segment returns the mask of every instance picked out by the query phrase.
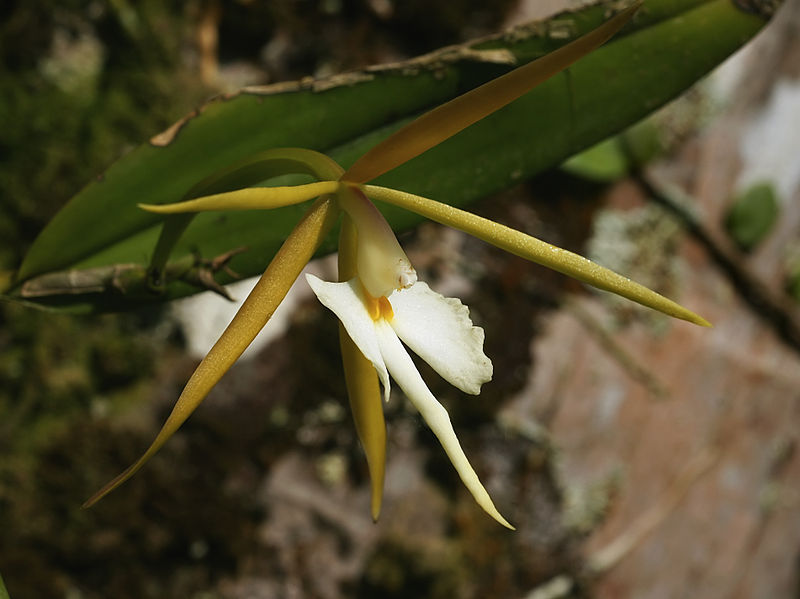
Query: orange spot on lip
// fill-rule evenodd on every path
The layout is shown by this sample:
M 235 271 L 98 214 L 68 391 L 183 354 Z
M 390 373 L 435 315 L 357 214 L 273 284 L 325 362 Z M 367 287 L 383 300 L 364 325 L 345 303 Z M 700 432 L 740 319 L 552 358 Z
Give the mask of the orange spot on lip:
M 381 310 L 380 305 L 378 300 L 370 296 L 366 296 L 366 307 L 369 314 L 373 321 L 377 321 L 381 315 Z
M 381 316 L 381 308 L 379 300 L 371 295 L 361 281 L 359 280 L 361 284 L 361 290 L 364 298 L 365 306 L 369 315 L 373 321 L 377 321 Z
M 381 317 L 388 321 L 391 321 L 393 317 L 393 310 L 392 306 L 387 297 L 378 298 L 377 303 L 379 307 Z
M 392 306 L 387 297 L 383 296 L 376 298 L 370 295 L 362 283 L 361 287 L 365 302 L 365 306 L 370 317 L 375 321 L 382 318 L 388 321 L 391 321 L 394 315 Z

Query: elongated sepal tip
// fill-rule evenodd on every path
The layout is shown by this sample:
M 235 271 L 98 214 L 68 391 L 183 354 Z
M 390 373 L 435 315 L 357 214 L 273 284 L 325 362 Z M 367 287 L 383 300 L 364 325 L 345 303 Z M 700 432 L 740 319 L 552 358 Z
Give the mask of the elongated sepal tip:
M 479 505 L 488 515 L 501 525 L 510 530 L 514 531 L 517 529 L 505 519 L 500 513 L 488 497 L 487 494 L 487 499 L 483 500 L 476 498 Z
M 84 502 L 81 506 L 81 509 L 88 509 L 94 506 L 105 494 L 99 495 L 101 494 L 95 494 Z
M 141 460 L 134 464 L 105 485 L 82 504 L 81 508 L 86 509 L 90 508 L 108 494 L 130 478 L 140 469 L 144 462 Z
M 381 500 L 379 496 L 376 501 L 376 494 L 373 494 L 371 504 L 371 515 L 374 523 L 377 523 L 380 515 L 381 507 Z
M 385 451 L 379 456 L 374 456 L 377 460 L 368 461 L 371 483 L 371 500 L 370 509 L 373 522 L 377 523 L 380 515 L 382 505 L 385 467 Z M 377 403 L 382 411 L 379 396 Z M 385 439 L 382 447 L 385 448 Z
M 649 307 L 669 316 L 683 320 L 702 327 L 710 328 L 714 326 L 708 320 L 677 303 L 651 292 L 651 295 L 655 297 L 656 301 L 639 300 L 636 298 L 631 298 L 643 305 Z
M 171 210 L 169 205 L 154 205 L 150 204 L 138 203 L 137 207 L 143 210 L 154 213 L 162 214 L 166 214 L 175 211 Z
M 497 521 L 502 525 L 508 529 L 512 531 L 516 531 L 516 528 L 511 524 L 503 518 L 501 516 L 501 519 Z
M 700 326 L 708 328 L 713 328 L 713 324 L 699 315 L 693 314 L 693 318 L 689 321 Z

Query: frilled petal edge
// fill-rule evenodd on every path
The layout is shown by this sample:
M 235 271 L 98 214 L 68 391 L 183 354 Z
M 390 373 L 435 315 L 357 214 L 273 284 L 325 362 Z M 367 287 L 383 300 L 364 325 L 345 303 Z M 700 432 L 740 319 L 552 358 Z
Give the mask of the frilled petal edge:
M 415 353 L 434 368 L 443 378 L 466 393 L 476 395 L 480 393 L 481 385 L 491 380 L 493 372 L 492 361 L 483 353 L 484 333 L 482 328 L 474 326 L 469 316 L 469 309 L 456 298 L 448 298 L 431 290 L 426 283 L 419 281 L 410 288 L 394 292 L 389 298 L 395 315 L 390 324 L 401 340 Z

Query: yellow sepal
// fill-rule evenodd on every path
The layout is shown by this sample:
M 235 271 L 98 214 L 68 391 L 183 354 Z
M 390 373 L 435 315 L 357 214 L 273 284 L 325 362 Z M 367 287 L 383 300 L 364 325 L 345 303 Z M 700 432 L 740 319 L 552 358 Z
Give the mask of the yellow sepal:
M 371 513 L 373 520 L 377 520 L 381 510 L 385 472 L 386 450 L 386 431 L 380 387 L 376 370 L 372 364 L 361 352 L 340 323 L 339 327 L 340 343 L 347 389 L 356 430 L 366 456 L 371 485 Z M 349 216 L 343 214 L 339 248 L 339 281 L 346 281 L 356 276 L 356 263 L 357 231 Z
M 364 190 L 368 197 L 398 206 L 440 223 L 458 229 L 483 240 L 499 248 L 572 277 L 593 286 L 616 294 L 668 315 L 707 327 L 712 326 L 707 320 L 669 299 L 646 287 L 574 253 L 550 244 L 504 225 L 448 205 L 413 194 L 377 186 L 365 185 Z
M 153 213 L 164 214 L 189 213 L 211 211 L 272 209 L 301 203 L 323 195 L 336 193 L 341 184 L 335 181 L 323 181 L 302 185 L 274 187 L 250 187 L 228 192 L 215 194 L 175 203 L 159 205 L 145 204 L 138 204 L 139 208 Z
M 191 376 L 172 411 L 156 438 L 140 459 L 107 484 L 84 503 L 83 508 L 89 507 L 135 474 L 164 444 L 191 414 L 249 345 L 270 318 L 333 225 L 338 215 L 338 210 L 332 200 L 323 198 L 314 203 L 283 244 L 252 291 L 219 339 Z
M 356 183 L 365 183 L 419 155 L 520 97 L 541 83 L 560 72 L 607 41 L 629 21 L 642 3 L 637 1 L 592 31 L 546 55 L 482 85 L 424 114 L 383 141 L 364 154 L 342 175 L 341 180 Z

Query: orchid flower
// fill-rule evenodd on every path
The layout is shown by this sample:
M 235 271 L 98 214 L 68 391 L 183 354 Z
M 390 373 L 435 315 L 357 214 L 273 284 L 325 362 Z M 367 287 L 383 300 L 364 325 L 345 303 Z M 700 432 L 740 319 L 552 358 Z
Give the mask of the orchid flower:
M 479 394 L 481 385 L 492 378 L 492 363 L 483 351 L 484 333 L 481 328 L 473 326 L 466 307 L 457 299 L 443 297 L 418 280 L 415 272 L 385 220 L 377 209 L 357 188 L 344 187 L 340 201 L 349 223 L 342 236 L 355 235 L 356 275 L 344 282 L 325 282 L 311 275 L 305 277 L 320 301 L 338 317 L 347 335 L 373 367 L 383 387 L 385 400 L 389 399 L 390 375 L 398 384 L 440 441 L 461 479 L 481 507 L 505 527 L 513 528 L 499 513 L 462 450 L 446 410 L 431 393 L 404 347 L 403 342 L 429 364 L 445 379 L 466 393 Z M 378 506 L 374 506 L 373 516 L 377 517 Z
M 200 403 L 261 330 L 340 216 L 339 282 L 327 282 L 309 275 L 306 279 L 319 300 L 338 317 L 345 379 L 356 428 L 365 452 L 372 486 L 372 517 L 377 520 L 381 505 L 385 466 L 386 434 L 381 396 L 389 398 L 391 376 L 436 435 L 463 482 L 480 506 L 502 525 L 513 528 L 498 511 L 463 452 L 446 411 L 432 395 L 402 344 L 406 345 L 449 382 L 466 393 L 477 394 L 492 375 L 492 363 L 483 351 L 484 331 L 471 323 L 468 310 L 458 299 L 444 298 L 420 281 L 392 231 L 373 201 L 392 204 L 468 233 L 512 253 L 660 311 L 703 326 L 710 326 L 704 319 L 676 303 L 582 257 L 495 222 L 427 198 L 366 183 L 436 145 L 507 104 L 604 42 L 632 17 L 639 4 L 632 5 L 595 30 L 536 61 L 514 70 L 427 113 L 371 149 L 346 171 L 328 157 L 312 150 L 289 148 L 268 150 L 209 179 L 207 188 L 219 189 L 225 178 L 244 171 L 274 174 L 295 172 L 311 174 L 318 180 L 311 184 L 277 187 L 249 187 L 210 195 L 188 194 L 192 199 L 162 206 L 142 205 L 143 209 L 180 218 L 202 211 L 268 209 L 316 200 L 283 244 L 236 315 L 188 381 L 173 410 L 155 440 L 140 459 L 83 504 L 88 507 L 129 478 L 151 458 Z M 181 221 L 169 231 L 166 224 L 162 239 L 175 237 L 187 221 Z M 155 253 L 164 258 L 166 244 L 160 241 Z

